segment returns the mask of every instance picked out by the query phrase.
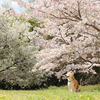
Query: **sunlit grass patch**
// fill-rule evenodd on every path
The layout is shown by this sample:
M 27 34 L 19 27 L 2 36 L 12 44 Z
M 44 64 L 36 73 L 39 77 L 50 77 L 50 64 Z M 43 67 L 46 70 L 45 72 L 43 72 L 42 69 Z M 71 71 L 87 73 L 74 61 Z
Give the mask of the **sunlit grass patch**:
M 4 90 L 0 90 L 0 100 L 99 100 L 100 96 L 100 85 L 91 85 L 93 86 L 89 85 L 91 86 L 84 86 L 80 87 L 82 88 L 82 91 L 80 92 L 69 92 L 67 88 L 67 86 L 55 87 L 57 86 L 50 86 L 50 87 L 46 89 L 36 90 L 28 90 L 30 91 L 26 90 L 28 91 L 22 90 L 10 90 L 12 91 Z
M 82 89 L 84 91 L 91 91 L 92 92 L 96 90 L 96 91 L 100 91 L 100 84 L 96 85 L 91 85 L 83 86 Z

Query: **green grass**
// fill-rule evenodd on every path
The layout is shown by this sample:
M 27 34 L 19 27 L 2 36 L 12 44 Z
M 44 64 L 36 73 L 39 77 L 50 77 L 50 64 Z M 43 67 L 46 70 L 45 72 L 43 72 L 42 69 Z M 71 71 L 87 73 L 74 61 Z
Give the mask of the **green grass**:
M 81 92 L 69 92 L 67 88 L 67 86 L 58 87 L 52 86 L 47 89 L 35 90 L 23 91 L 25 90 L 10 90 L 12 91 L 8 90 L 0 90 L 0 100 L 99 100 L 100 98 L 100 83 L 99 85 L 95 85 L 91 86 L 92 85 L 86 86 L 82 86 L 81 89 L 82 89 Z

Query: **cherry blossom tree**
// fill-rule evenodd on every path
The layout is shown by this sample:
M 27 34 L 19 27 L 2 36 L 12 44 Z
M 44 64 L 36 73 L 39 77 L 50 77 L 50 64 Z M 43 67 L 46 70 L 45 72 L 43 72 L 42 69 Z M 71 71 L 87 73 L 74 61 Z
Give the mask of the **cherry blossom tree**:
M 94 72 L 92 68 L 96 63 L 99 67 L 100 61 L 100 1 L 98 0 L 36 0 L 32 3 L 28 2 L 25 2 L 21 0 L 13 0 L 11 1 L 16 1 L 21 7 L 25 7 L 27 9 L 31 9 L 33 10 L 27 13 L 20 13 L 21 16 L 26 18 L 29 19 L 35 17 L 41 25 L 40 27 L 36 27 L 35 26 L 34 31 L 35 29 L 38 35 L 38 38 L 35 38 L 37 44 L 42 46 L 46 48 L 42 50 L 41 50 L 39 54 L 36 55 L 38 62 L 32 70 L 33 72 L 37 70 L 36 67 L 39 67 L 39 70 L 44 70 L 48 71 L 52 74 L 52 70 L 58 72 L 55 74 L 59 77 L 61 77 L 64 73 L 65 69 L 69 70 L 71 69 L 75 69 L 86 72 Z M 53 37 L 53 38 L 46 40 L 42 39 L 44 38 L 42 37 L 48 35 Z

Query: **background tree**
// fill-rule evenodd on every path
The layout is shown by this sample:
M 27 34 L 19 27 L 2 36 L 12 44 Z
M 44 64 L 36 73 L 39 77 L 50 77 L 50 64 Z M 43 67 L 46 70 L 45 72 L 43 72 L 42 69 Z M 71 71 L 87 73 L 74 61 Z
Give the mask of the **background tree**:
M 46 80 L 45 73 L 43 73 L 40 71 L 37 72 L 32 74 L 31 72 L 30 72 L 36 62 L 37 62 L 35 56 L 34 56 L 39 50 L 40 49 L 38 45 L 37 47 L 34 42 L 34 37 L 36 33 L 35 31 L 29 32 L 29 31 L 32 26 L 24 19 L 20 17 L 16 16 L 12 16 L 9 12 L 10 11 L 5 11 L 0 17 L 0 88 L 7 89 L 31 89 L 38 88 L 41 86 L 46 85 L 42 83 Z

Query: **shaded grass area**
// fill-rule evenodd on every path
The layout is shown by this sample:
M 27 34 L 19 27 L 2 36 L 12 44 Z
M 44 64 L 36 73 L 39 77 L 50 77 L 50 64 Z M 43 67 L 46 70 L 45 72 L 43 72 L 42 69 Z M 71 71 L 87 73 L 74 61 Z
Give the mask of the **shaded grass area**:
M 47 89 L 35 90 L 28 90 L 30 91 L 26 90 L 28 91 L 22 90 L 0 90 L 0 100 L 99 100 L 100 98 L 100 84 L 98 85 L 96 85 L 82 86 L 81 89 L 83 91 L 79 92 L 74 92 L 76 93 L 72 92 L 72 93 L 68 91 L 67 86 L 55 87 L 57 86 L 52 86 Z

